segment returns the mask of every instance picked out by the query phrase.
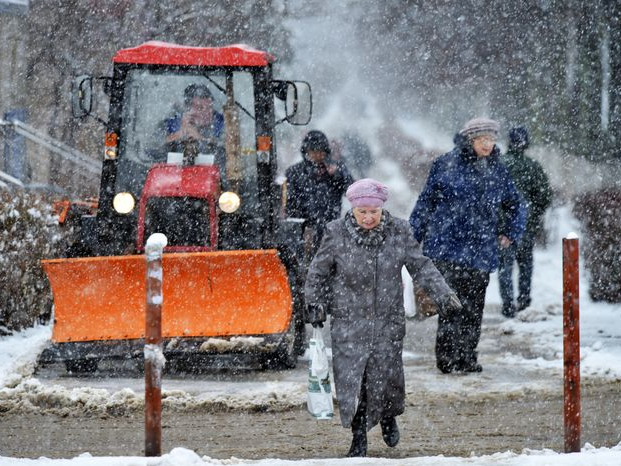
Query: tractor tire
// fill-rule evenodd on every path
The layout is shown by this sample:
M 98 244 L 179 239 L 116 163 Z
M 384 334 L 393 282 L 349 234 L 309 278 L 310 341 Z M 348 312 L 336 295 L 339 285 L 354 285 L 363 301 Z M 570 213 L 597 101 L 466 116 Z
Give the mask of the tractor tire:
M 95 358 L 83 358 L 85 359 L 66 360 L 65 363 L 66 369 L 68 373 L 77 374 L 88 374 L 93 373 L 97 370 L 99 359 Z
M 284 370 L 296 368 L 298 356 L 296 345 L 296 319 L 292 318 L 288 330 L 278 347 L 274 352 L 266 356 L 263 362 L 263 366 L 265 369 L 278 370 Z

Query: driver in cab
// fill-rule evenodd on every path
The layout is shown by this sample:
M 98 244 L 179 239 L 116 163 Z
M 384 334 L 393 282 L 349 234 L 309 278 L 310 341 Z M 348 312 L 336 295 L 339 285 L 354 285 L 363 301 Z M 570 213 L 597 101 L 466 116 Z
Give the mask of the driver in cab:
M 183 153 L 183 145 L 185 141 L 192 140 L 197 141 L 199 152 L 207 152 L 209 147 L 213 148 L 222 137 L 224 130 L 224 116 L 213 108 L 213 97 L 208 87 L 201 84 L 191 84 L 184 91 L 184 111 L 180 114 L 176 114 L 166 121 L 167 139 L 169 150 Z

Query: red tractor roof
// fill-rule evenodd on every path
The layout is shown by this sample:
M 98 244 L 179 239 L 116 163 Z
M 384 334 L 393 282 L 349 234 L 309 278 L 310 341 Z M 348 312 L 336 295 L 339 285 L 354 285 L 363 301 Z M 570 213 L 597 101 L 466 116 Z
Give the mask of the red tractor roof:
M 114 63 L 148 64 L 161 65 L 200 66 L 265 66 L 276 61 L 270 53 L 254 49 L 244 44 L 237 44 L 224 47 L 199 47 L 185 46 L 157 41 L 150 41 L 133 48 L 122 49 L 117 52 L 113 58 Z

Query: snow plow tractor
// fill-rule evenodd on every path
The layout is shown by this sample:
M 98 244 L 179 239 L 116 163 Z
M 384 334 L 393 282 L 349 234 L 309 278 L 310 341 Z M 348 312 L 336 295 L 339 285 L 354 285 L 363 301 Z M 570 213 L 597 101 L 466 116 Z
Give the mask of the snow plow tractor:
M 42 354 L 40 363 L 64 362 L 69 372 L 94 372 L 102 359 L 143 359 L 145 325 L 146 262 L 143 254 L 147 239 L 155 232 L 166 234 L 168 242 L 163 254 L 162 349 L 168 360 L 208 364 L 251 357 L 265 367 L 293 368 L 304 345 L 302 278 L 303 230 L 299 220 L 281 218 L 281 188 L 276 181 L 275 125 L 284 122 L 306 125 L 311 119 L 311 88 L 307 82 L 275 80 L 272 75 L 274 58 L 270 54 L 241 45 L 216 48 L 182 46 L 160 42 L 148 42 L 134 48 L 119 50 L 113 58 L 113 77 L 78 76 L 73 83 L 72 105 L 75 118 L 95 117 L 106 125 L 105 142 L 99 197 L 87 212 L 80 203 L 80 215 L 70 215 L 74 205 L 65 205 L 64 218 L 71 219 L 76 237 L 62 258 L 42 261 L 55 298 L 52 343 Z M 101 83 L 103 92 L 109 96 L 108 121 L 103 121 L 92 108 L 97 89 L 93 83 Z

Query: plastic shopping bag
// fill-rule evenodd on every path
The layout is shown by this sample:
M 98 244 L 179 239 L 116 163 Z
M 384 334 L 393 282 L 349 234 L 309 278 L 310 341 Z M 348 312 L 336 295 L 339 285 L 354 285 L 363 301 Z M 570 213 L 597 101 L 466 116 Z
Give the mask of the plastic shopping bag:
M 330 419 L 333 417 L 333 403 L 329 373 L 329 363 L 326 350 L 320 328 L 314 328 L 312 337 L 309 344 L 310 356 L 307 396 L 307 406 L 309 413 L 317 420 Z

